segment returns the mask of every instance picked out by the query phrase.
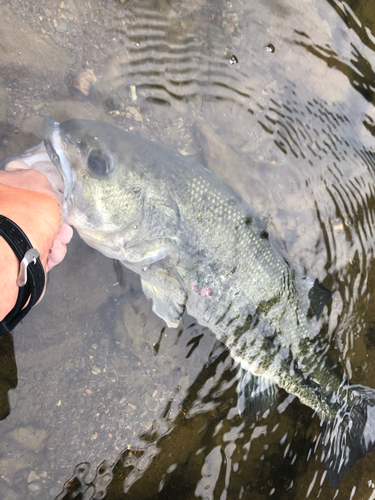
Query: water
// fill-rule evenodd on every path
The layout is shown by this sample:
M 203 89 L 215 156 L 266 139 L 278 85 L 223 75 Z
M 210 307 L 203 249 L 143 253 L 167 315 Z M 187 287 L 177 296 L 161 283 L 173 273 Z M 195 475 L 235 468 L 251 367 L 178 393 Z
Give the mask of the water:
M 375 337 L 373 232 L 374 212 L 374 158 L 372 153 L 374 122 L 374 19 L 371 2 L 287 2 L 125 1 L 2 2 L 1 32 L 0 136 L 2 157 L 22 151 L 40 141 L 42 116 L 51 115 L 58 121 L 70 118 L 103 119 L 168 146 L 208 166 L 233 187 L 256 209 L 290 257 L 336 292 L 321 321 L 331 356 L 352 381 L 375 388 Z M 236 410 L 236 369 L 222 344 L 187 316 L 181 330 L 168 329 L 153 313 L 134 275 L 85 246 L 75 234 L 65 261 L 50 273 L 47 295 L 12 335 L 1 339 L 0 398 L 0 497 L 6 499 L 72 498 L 78 490 L 83 498 L 125 498 L 146 499 L 248 499 L 278 498 L 375 499 L 375 459 L 374 452 L 348 470 L 338 488 L 330 488 L 319 459 L 319 420 L 297 400 L 283 393 L 278 408 L 256 423 L 242 421 Z

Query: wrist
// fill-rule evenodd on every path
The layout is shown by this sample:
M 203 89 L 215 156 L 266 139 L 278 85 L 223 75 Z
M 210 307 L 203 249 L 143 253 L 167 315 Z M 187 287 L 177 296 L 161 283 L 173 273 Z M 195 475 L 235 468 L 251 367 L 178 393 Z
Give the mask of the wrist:
M 16 283 L 19 270 L 19 261 L 12 249 L 4 239 L 0 236 L 0 272 L 1 276 L 0 283 L 0 320 L 2 320 L 13 308 L 16 302 L 18 295 L 18 287 Z
M 31 244 L 29 239 L 20 227 L 7 217 L 0 215 L 0 235 L 9 245 L 20 262 L 19 271 L 16 283 L 18 287 L 18 294 L 16 302 L 13 308 L 0 323 L 0 335 L 12 331 L 25 316 L 41 297 L 44 292 L 45 284 L 45 272 L 39 258 L 39 253 Z

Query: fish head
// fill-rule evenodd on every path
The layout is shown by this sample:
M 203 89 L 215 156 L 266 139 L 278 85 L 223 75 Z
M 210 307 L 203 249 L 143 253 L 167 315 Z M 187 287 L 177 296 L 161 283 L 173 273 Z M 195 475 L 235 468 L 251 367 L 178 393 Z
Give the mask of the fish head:
M 50 159 L 59 170 L 64 182 L 64 218 L 67 223 L 73 225 L 85 242 L 110 258 L 124 260 L 124 250 L 130 230 L 142 214 L 142 175 L 136 169 L 132 169 L 134 149 L 125 133 L 107 123 L 88 120 L 70 120 L 60 123 L 54 121 L 52 117 L 45 117 L 43 125 L 45 146 Z

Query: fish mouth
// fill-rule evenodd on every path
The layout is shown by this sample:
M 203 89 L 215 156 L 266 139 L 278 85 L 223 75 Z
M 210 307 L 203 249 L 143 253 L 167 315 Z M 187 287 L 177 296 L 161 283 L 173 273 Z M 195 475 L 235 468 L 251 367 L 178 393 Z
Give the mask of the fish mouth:
M 68 199 L 73 189 L 73 173 L 69 162 L 63 150 L 60 128 L 60 122 L 55 122 L 52 117 L 48 116 L 44 118 L 43 127 L 44 144 L 49 157 L 53 164 L 57 167 L 60 172 L 64 182 L 64 197 L 65 201 Z
M 76 227 L 77 230 L 81 238 L 90 246 L 95 249 L 99 251 L 104 255 L 109 258 L 116 259 L 121 261 L 125 260 L 125 253 L 124 246 L 123 242 L 119 241 L 111 242 L 111 238 L 108 238 L 108 232 L 101 230 L 91 230 L 87 228 L 84 229 Z

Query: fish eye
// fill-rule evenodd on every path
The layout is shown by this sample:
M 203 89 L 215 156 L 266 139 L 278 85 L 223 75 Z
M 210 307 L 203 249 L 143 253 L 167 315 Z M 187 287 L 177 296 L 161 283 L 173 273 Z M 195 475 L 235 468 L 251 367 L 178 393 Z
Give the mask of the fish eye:
M 102 176 L 108 173 L 110 164 L 106 156 L 105 157 L 101 151 L 94 151 L 92 152 L 91 152 L 88 158 L 88 166 L 91 171 L 95 174 L 101 176 Z

